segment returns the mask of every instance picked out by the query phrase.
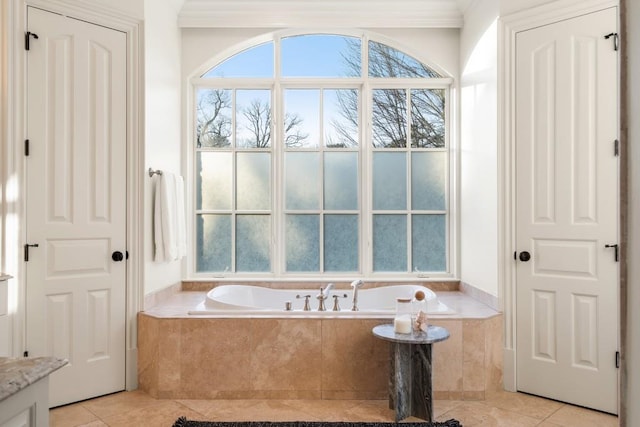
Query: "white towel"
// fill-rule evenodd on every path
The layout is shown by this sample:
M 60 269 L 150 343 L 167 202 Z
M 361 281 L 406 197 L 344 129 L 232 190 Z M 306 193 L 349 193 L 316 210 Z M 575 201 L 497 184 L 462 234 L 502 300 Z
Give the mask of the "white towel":
M 169 172 L 163 172 L 156 181 L 154 211 L 154 228 L 155 262 L 168 262 L 180 259 L 186 255 L 186 229 L 185 218 L 184 185 L 182 177 L 173 174 Z

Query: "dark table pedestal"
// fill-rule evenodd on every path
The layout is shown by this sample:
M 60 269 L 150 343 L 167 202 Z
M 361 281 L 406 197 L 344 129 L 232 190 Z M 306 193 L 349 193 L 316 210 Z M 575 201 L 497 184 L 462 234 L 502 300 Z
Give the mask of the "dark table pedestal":
M 373 333 L 377 337 L 391 342 L 389 390 L 389 408 L 395 410 L 397 422 L 410 416 L 414 416 L 431 422 L 433 418 L 432 377 L 432 343 L 442 341 L 449 337 L 449 332 L 443 327 L 429 326 L 427 332 L 415 332 L 411 334 L 396 334 L 393 329 L 393 325 L 380 325 L 373 328 Z

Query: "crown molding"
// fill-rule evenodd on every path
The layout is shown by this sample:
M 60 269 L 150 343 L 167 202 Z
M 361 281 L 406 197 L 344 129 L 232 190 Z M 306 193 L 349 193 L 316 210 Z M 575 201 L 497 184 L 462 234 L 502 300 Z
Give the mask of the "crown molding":
M 255 0 L 187 0 L 178 16 L 178 26 L 185 28 L 285 28 L 316 27 L 333 28 L 362 27 L 381 28 L 459 28 L 463 25 L 463 17 L 456 0 L 397 0 L 393 1 L 383 0 L 330 0 L 326 1 L 316 0 L 299 1 L 293 0 L 277 0 L 273 1 Z

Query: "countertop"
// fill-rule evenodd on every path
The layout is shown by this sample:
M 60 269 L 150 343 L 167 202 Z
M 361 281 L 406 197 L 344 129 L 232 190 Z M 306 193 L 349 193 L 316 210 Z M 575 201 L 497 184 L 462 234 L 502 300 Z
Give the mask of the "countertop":
M 15 358 L 2 357 L 0 360 L 0 401 L 4 400 L 62 367 L 68 363 L 66 359 L 61 359 L 53 357 Z
M 4 273 L 0 272 L 0 281 L 4 281 L 8 280 L 12 278 L 13 277 L 9 275 Z

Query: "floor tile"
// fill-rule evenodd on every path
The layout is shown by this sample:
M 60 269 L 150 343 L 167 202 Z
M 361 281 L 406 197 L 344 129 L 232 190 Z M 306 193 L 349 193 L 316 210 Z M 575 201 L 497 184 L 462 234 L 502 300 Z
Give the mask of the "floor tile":
M 533 427 L 539 424 L 541 420 L 508 411 L 499 408 L 488 406 L 483 403 L 477 402 L 462 402 L 461 404 L 446 412 L 435 419 L 438 421 L 445 421 L 452 418 L 457 420 L 465 427 L 475 427 L 479 426 L 486 427 Z
M 317 421 L 314 419 L 307 419 L 310 415 L 290 403 L 296 401 L 268 400 L 180 400 L 179 402 L 185 406 L 201 414 L 209 421 L 298 421 L 302 420 Z
M 618 417 L 600 412 L 569 405 L 565 405 L 544 421 L 564 426 L 597 427 L 618 427 Z
M 489 406 L 513 412 L 541 420 L 545 419 L 560 409 L 565 404 L 558 402 L 522 393 L 518 393 L 501 391 L 488 394 L 486 399 L 483 403 Z
M 77 405 L 69 405 L 56 408 L 49 411 L 50 425 L 52 427 L 73 427 L 82 425 L 86 425 L 93 422 L 100 421 L 98 417 L 86 408 L 76 404 Z
M 151 397 L 147 394 L 141 391 L 125 392 L 117 393 L 82 402 L 79 404 L 100 418 L 103 419 L 107 417 L 128 412 L 132 410 L 139 409 L 157 404 L 159 401 Z
M 184 416 L 192 420 L 206 420 L 206 417 L 199 413 L 190 409 L 179 403 L 171 400 L 167 400 L 141 408 L 118 414 L 106 417 L 102 420 L 110 427 L 129 427 L 133 426 L 156 427 L 170 427 L 179 417 Z

